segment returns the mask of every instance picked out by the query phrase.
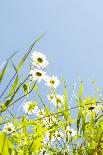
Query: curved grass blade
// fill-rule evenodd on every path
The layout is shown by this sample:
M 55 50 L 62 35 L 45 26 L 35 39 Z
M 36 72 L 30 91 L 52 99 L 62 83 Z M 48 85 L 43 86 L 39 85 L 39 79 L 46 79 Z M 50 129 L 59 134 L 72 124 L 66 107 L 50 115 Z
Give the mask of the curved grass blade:
M 2 81 L 4 76 L 7 71 L 7 68 L 9 61 L 19 52 L 17 51 L 13 53 L 3 64 L 5 65 L 4 68 L 0 74 L 0 84 Z
M 12 61 L 13 68 L 15 69 L 15 70 L 17 74 L 16 78 L 15 79 L 14 83 L 9 93 L 5 98 L 6 100 L 6 98 L 11 96 L 15 91 L 16 90 L 19 79 L 16 67 Z
M 17 68 L 17 71 L 19 71 L 23 65 L 28 56 L 36 43 L 46 34 L 44 34 L 42 35 L 37 39 L 36 39 L 34 43 L 32 43 L 32 44 L 29 48 L 29 49 L 25 54 L 21 60 Z
M 43 34 L 38 38 L 36 39 L 34 43 L 32 43 L 32 44 L 29 48 L 29 49 L 24 56 L 19 64 L 17 68 L 17 71 L 19 71 L 23 65 L 26 59 L 30 53 L 34 46 L 45 34 Z M 8 84 L 7 85 L 4 90 L 0 96 L 0 99 L 2 97 L 8 88 L 11 83 L 15 77 L 17 73 L 15 73 Z M 9 60 L 11 58 L 10 56 Z M 2 78 L 3 78 L 3 77 L 2 76 Z

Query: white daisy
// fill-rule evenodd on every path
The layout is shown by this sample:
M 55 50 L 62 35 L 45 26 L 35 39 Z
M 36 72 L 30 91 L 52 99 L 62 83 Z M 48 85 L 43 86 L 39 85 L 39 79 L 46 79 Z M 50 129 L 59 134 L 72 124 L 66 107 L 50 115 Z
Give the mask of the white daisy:
M 40 109 L 39 113 L 39 117 L 41 117 L 41 118 L 45 116 L 46 114 L 45 110 L 44 109 Z
M 72 128 L 70 128 L 69 124 L 66 128 L 66 129 L 68 136 L 75 137 L 77 135 L 77 131 L 76 131 Z
M 42 148 L 40 151 L 40 154 L 38 155 L 50 155 L 50 154 L 46 152 L 48 152 L 46 148 Z
M 87 114 L 96 113 L 97 113 L 101 110 L 102 110 L 103 107 L 100 105 L 91 105 L 88 109 Z
M 63 134 L 61 131 L 57 131 L 53 133 L 47 133 L 44 138 L 43 143 L 46 144 L 50 141 L 51 141 L 51 143 L 56 141 L 56 140 L 60 141 L 61 139 L 61 137 L 62 139 L 64 135 Z
M 53 104 L 61 106 L 62 103 L 64 103 L 64 95 L 56 94 L 55 101 L 55 103 Z
M 15 130 L 15 128 L 13 124 L 12 123 L 8 123 L 4 125 L 3 132 L 5 132 L 9 134 L 14 132 Z
M 63 134 L 61 131 L 56 131 L 54 134 L 53 138 L 51 139 L 55 141 L 56 140 L 60 141 L 61 139 L 61 137 L 62 139 L 64 135 Z
M 36 102 L 28 101 L 29 102 L 25 102 L 23 106 L 23 109 L 25 113 L 30 115 L 34 113 L 35 112 L 35 108 Z
M 47 60 L 46 61 L 46 56 L 43 54 L 39 52 L 35 51 L 32 53 L 31 59 L 32 57 L 32 64 L 37 67 L 39 68 L 43 68 L 47 66 L 49 64 Z
M 54 76 L 49 76 L 44 80 L 46 81 L 45 85 L 49 87 L 56 88 L 60 83 L 59 79 L 57 78 L 59 77 L 52 75 Z
M 61 104 L 64 103 L 64 95 L 56 94 L 57 95 L 49 94 L 47 97 L 49 101 L 55 105 L 56 107 L 58 105 L 59 106 L 63 105 Z
M 41 82 L 41 80 L 46 79 L 47 75 L 46 72 L 42 71 L 44 70 L 37 69 L 33 69 L 35 70 L 31 70 L 29 74 L 30 76 L 30 80 L 35 81 Z
M 35 106 L 35 108 L 33 112 L 33 114 L 34 114 L 38 117 L 42 118 L 45 117 L 46 112 L 45 111 L 44 109 L 41 109 L 37 106 Z
M 57 123 L 57 121 L 55 117 L 51 115 L 51 116 L 46 117 L 42 119 L 43 124 L 47 127 L 51 127 L 52 125 Z
M 54 103 L 55 101 L 55 96 L 51 93 L 47 95 L 47 97 L 50 102 L 50 103 Z

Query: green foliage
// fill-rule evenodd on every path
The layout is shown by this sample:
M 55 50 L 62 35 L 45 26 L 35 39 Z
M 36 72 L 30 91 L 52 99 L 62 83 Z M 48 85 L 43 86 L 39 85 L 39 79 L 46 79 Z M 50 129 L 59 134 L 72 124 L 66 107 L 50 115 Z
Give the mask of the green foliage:
M 14 148 L 12 144 L 9 139 L 5 133 L 0 132 L 0 155 L 13 155 L 14 153 Z
M 84 96 L 84 86 L 83 81 L 80 81 L 79 88 L 77 92 L 73 89 L 73 94 L 71 98 L 68 94 L 68 89 L 66 83 L 64 79 L 62 79 L 63 87 L 63 95 L 58 95 L 56 87 L 44 88 L 38 83 L 38 79 L 34 80 L 30 79 L 30 74 L 28 73 L 25 75 L 21 73 L 21 69 L 24 65 L 28 56 L 33 49 L 34 45 L 44 36 L 44 34 L 34 41 L 21 59 L 16 67 L 13 62 L 13 58 L 17 52 L 14 53 L 10 58 L 6 60 L 4 65 L 0 73 L 0 84 L 1 88 L 0 95 L 0 148 L 0 155 L 63 155 L 103 155 L 103 107 L 102 96 L 99 88 L 97 87 L 95 82 L 92 82 L 96 91 L 96 94 L 89 96 Z M 6 86 L 4 88 L 3 80 L 6 75 L 7 71 L 11 71 L 10 70 L 9 62 L 11 62 L 14 70 L 14 74 Z M 55 82 L 52 78 L 52 82 L 48 84 L 52 86 Z M 40 70 L 45 71 L 40 65 L 38 71 Z M 42 62 L 42 61 L 39 56 L 39 61 Z M 47 100 L 47 95 L 50 95 Z M 32 67 L 30 64 L 30 71 Z M 58 83 L 57 78 L 54 79 L 57 80 L 57 85 Z M 48 82 L 46 81 L 47 76 L 44 81 Z M 47 94 L 45 97 L 45 92 Z M 30 102 L 30 97 L 32 99 Z M 33 69 L 35 70 L 35 66 Z

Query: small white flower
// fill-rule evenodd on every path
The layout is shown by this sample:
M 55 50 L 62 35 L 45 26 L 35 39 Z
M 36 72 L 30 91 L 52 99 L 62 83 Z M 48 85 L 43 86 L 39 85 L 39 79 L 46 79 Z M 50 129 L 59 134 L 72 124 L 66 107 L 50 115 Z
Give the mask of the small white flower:
M 101 110 L 102 110 L 103 107 L 100 105 L 91 105 L 88 109 L 87 114 L 96 113 L 97 113 Z
M 47 97 L 49 101 L 55 105 L 56 107 L 57 105 L 60 106 L 64 103 L 64 95 L 56 94 L 57 95 L 49 94 Z
M 46 56 L 43 54 L 39 52 L 35 51 L 32 53 L 31 59 L 32 57 L 32 63 L 35 67 L 42 68 L 46 67 L 49 63 L 48 62 L 46 59 Z
M 51 141 L 51 143 L 55 142 L 57 140 L 58 141 L 62 140 L 60 139 L 63 138 L 64 135 L 63 134 L 61 131 L 57 131 L 53 133 L 47 133 L 44 138 L 43 143 L 46 144 L 50 141 Z
M 54 76 L 49 76 L 44 80 L 46 81 L 45 85 L 52 88 L 56 88 L 60 83 L 59 79 L 57 78 L 59 77 L 52 75 Z
M 46 117 L 42 119 L 43 124 L 47 127 L 51 127 L 52 125 L 57 123 L 57 121 L 55 117 L 51 115 L 51 116 Z
M 44 109 L 41 109 L 37 106 L 35 106 L 35 108 L 33 112 L 33 114 L 34 114 L 38 117 L 43 118 L 44 117 L 46 113 Z
M 51 93 L 47 95 L 48 100 L 52 103 L 56 102 L 55 101 L 55 96 Z
M 77 131 L 76 131 L 72 128 L 70 128 L 69 124 L 66 128 L 66 130 L 68 134 L 68 136 L 75 137 L 77 135 Z
M 61 106 L 62 103 L 64 103 L 64 95 L 56 94 L 55 101 L 54 105 L 55 104 L 56 105 Z
M 46 113 L 44 109 L 40 109 L 39 113 L 39 117 L 41 117 L 41 118 L 45 116 Z
M 35 111 L 35 104 L 36 106 L 35 102 L 29 101 L 27 102 L 25 102 L 23 106 L 23 109 L 25 113 L 30 115 L 34 113 Z
M 3 131 L 9 134 L 14 132 L 15 128 L 13 124 L 12 123 L 8 123 L 4 125 Z
M 40 151 L 40 154 L 38 155 L 49 155 L 51 154 L 47 153 L 47 149 L 46 148 L 42 148 Z
M 29 74 L 30 76 L 30 80 L 35 81 L 41 82 L 42 80 L 46 79 L 47 75 L 46 72 L 42 71 L 44 70 L 37 69 L 33 69 L 35 70 L 31 70 Z
M 51 139 L 55 141 L 56 140 L 60 141 L 61 139 L 61 137 L 62 139 L 64 135 L 63 134 L 61 131 L 56 131 L 54 134 L 53 138 Z

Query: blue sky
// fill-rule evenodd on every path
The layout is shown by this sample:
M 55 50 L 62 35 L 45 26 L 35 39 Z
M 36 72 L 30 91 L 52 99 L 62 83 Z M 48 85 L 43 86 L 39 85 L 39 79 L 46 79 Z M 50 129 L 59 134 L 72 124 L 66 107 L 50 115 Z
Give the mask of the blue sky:
M 24 54 L 24 50 L 39 36 L 44 33 L 46 33 L 45 37 L 37 44 L 35 49 L 40 51 L 47 55 L 53 62 L 50 67 L 50 72 L 61 76 L 63 75 L 67 82 L 69 87 L 78 80 L 78 73 L 84 81 L 86 89 L 91 94 L 92 88 L 89 83 L 89 80 L 94 78 L 97 82 L 98 86 L 102 89 L 103 85 L 103 75 L 102 71 L 103 65 L 103 8 L 103 1 L 101 0 L 56 0 L 8 0 L 10 1 L 4 0 L 0 0 L 0 64 L 15 51 L 18 49 L 20 50 L 20 56 Z

